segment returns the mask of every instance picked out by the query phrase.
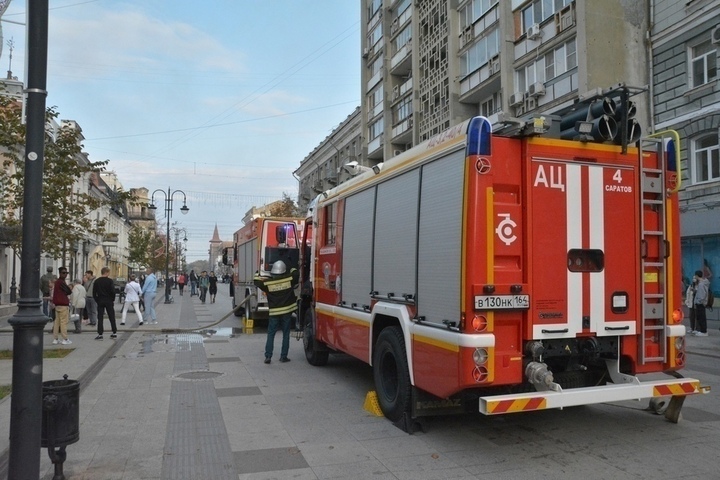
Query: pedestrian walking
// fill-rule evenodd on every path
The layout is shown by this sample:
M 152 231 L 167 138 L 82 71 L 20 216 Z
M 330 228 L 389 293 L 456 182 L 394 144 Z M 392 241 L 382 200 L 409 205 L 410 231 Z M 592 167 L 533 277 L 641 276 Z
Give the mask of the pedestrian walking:
M 96 327 L 98 314 L 97 304 L 93 296 L 93 287 L 95 279 L 94 274 L 92 270 L 87 270 L 84 277 L 85 281 L 83 285 L 86 291 L 86 309 L 88 320 L 88 325 Z
M 67 326 L 69 319 L 69 313 L 70 297 L 72 290 L 66 280 L 68 272 L 65 267 L 61 267 L 58 271 L 59 275 L 58 279 L 54 281 L 51 293 L 55 311 L 55 318 L 53 328 L 53 344 L 61 343 L 62 345 L 72 344 L 67 335 Z M 63 340 L 59 340 L 58 333 L 62 336 Z
M 696 289 L 697 284 L 693 276 L 693 280 L 691 280 L 687 288 L 685 296 L 685 304 L 688 308 L 690 328 L 687 332 L 693 335 L 696 333 L 696 314 L 694 306 L 694 300 Z
M 215 303 L 215 300 L 217 292 L 217 283 L 218 279 L 214 273 L 215 272 L 211 271 L 208 278 L 209 286 L 208 290 L 210 295 L 211 303 Z
M 102 340 L 104 331 L 104 312 L 107 312 L 112 332 L 110 338 L 117 338 L 117 330 L 114 306 L 115 298 L 115 288 L 113 280 L 109 278 L 110 267 L 102 267 L 101 272 L 101 276 L 95 280 L 93 287 L 93 296 L 97 304 L 98 310 L 97 335 L 94 339 L 98 340 Z
M 257 274 L 254 279 L 254 284 L 267 295 L 269 310 L 269 318 L 264 363 L 270 364 L 274 346 L 274 338 L 279 326 L 283 335 L 280 358 L 280 362 L 289 362 L 288 354 L 289 350 L 290 327 L 293 313 L 297 308 L 297 302 L 295 290 L 299 282 L 299 275 L 297 269 L 293 268 L 288 273 L 285 263 L 277 260 L 271 267 L 271 277 L 265 277 Z
M 197 292 L 198 276 L 192 269 L 189 275 L 189 279 L 191 288 L 191 296 L 197 296 Z
M 179 294 L 181 297 L 183 294 L 184 287 L 186 283 L 187 278 L 184 272 L 181 272 L 178 278 L 178 282 Z
M 141 291 L 145 306 L 145 318 L 149 324 L 157 324 L 157 318 L 154 306 L 154 301 L 157 289 L 157 279 L 153 272 L 152 268 L 148 267 L 146 270 L 146 277 Z
M 200 276 L 199 276 L 197 281 L 198 285 L 200 299 L 202 303 L 205 303 L 208 289 L 209 285 L 209 279 L 207 275 L 207 271 L 202 271 Z
M 86 304 L 86 291 L 82 283 L 81 279 L 75 279 L 73 283 L 72 292 L 70 299 L 70 304 L 72 308 L 71 316 L 71 320 L 74 324 L 74 333 L 78 334 L 82 332 L 82 312 L 84 311 Z
M 50 316 L 50 311 L 49 304 L 51 300 L 51 285 L 57 278 L 53 273 L 53 267 L 49 266 L 46 269 L 46 273 L 40 279 L 40 288 L 42 295 L 43 299 L 42 306 L 43 314 L 46 316 Z
M 120 324 L 125 325 L 127 313 L 130 305 L 132 305 L 138 317 L 139 325 L 144 325 L 142 314 L 140 311 L 140 298 L 142 291 L 138 282 L 137 284 L 135 275 L 130 275 L 128 283 L 125 286 L 125 297 Z
M 695 272 L 693 281 L 697 283 L 695 290 L 694 302 L 695 318 L 695 324 L 697 329 L 693 334 L 696 336 L 708 336 L 707 331 L 706 307 L 708 299 L 709 281 L 705 278 L 703 278 L 703 271 L 699 270 Z

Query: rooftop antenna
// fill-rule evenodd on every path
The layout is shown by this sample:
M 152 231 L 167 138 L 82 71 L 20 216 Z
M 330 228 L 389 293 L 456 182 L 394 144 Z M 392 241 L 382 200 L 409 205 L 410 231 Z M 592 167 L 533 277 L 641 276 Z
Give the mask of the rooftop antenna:
M 9 65 L 7 73 L 7 79 L 12 79 L 12 55 L 14 47 L 14 41 L 12 37 L 11 38 L 11 39 L 6 42 L 6 43 L 9 48 Z

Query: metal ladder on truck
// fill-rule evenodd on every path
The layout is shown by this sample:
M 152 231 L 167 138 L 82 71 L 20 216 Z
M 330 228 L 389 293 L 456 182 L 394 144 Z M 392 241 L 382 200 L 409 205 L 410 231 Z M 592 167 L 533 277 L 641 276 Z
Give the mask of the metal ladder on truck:
M 638 152 L 641 175 L 641 271 L 642 315 L 640 355 L 640 363 L 667 361 L 666 330 L 667 258 L 669 254 L 667 236 L 666 211 L 666 186 L 667 162 L 662 138 L 645 138 L 640 140 Z M 644 152 L 654 152 L 657 156 L 657 165 L 646 166 Z M 648 352 L 648 346 L 657 343 L 657 351 Z M 657 217 L 657 224 L 647 225 L 652 217 Z M 653 339 L 649 345 L 648 339 Z

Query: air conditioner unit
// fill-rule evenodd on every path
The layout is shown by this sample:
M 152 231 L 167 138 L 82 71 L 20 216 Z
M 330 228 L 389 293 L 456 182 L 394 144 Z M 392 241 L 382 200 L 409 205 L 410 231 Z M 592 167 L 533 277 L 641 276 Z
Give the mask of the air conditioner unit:
M 393 34 L 397 31 L 399 24 L 397 17 L 396 19 L 394 19 L 391 25 L 391 34 Z
M 369 54 L 369 50 L 367 47 L 363 49 L 363 58 L 367 58 Z
M 524 115 L 525 114 L 525 110 L 524 105 L 523 105 L 516 107 L 516 117 L 520 117 Z
M 393 87 L 393 100 L 397 99 L 399 96 L 399 86 L 397 85 Z
M 498 54 L 490 59 L 488 66 L 490 74 L 491 75 L 500 71 L 500 62 Z
M 510 106 L 516 106 L 521 105 L 524 101 L 524 93 L 520 92 L 516 92 L 510 96 Z
M 575 24 L 574 11 L 574 3 L 565 7 L 561 10 L 555 14 L 556 32 L 559 33 L 571 27 Z
M 461 47 L 465 46 L 466 45 L 473 40 L 473 33 L 472 28 L 471 28 L 466 30 L 462 33 L 461 40 Z
M 535 98 L 531 97 L 527 99 L 525 103 L 525 107 L 526 111 L 534 110 L 537 106 L 537 101 Z
M 711 38 L 712 44 L 716 45 L 720 44 L 720 26 L 716 26 L 711 32 Z
M 396 156 L 402 153 L 403 151 L 404 150 L 396 149 L 395 149 L 393 153 L 394 156 Z
M 541 82 L 537 82 L 530 85 L 528 92 L 529 96 L 534 97 L 536 97 L 541 96 L 545 94 L 545 87 L 543 83 Z
M 541 32 L 540 25 L 536 23 L 537 24 L 533 24 L 527 29 L 526 34 L 527 39 L 534 40 L 540 37 L 541 36 Z

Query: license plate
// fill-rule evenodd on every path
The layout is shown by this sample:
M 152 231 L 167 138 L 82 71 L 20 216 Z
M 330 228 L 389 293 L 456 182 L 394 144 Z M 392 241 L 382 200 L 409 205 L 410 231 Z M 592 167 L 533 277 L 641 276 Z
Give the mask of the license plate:
M 480 310 L 513 309 L 529 309 L 529 295 L 490 295 L 488 296 L 475 296 L 475 308 Z

